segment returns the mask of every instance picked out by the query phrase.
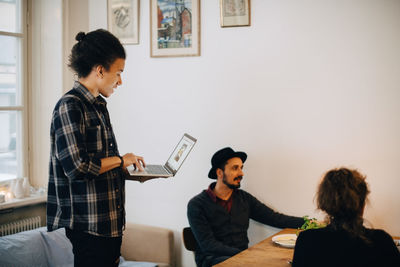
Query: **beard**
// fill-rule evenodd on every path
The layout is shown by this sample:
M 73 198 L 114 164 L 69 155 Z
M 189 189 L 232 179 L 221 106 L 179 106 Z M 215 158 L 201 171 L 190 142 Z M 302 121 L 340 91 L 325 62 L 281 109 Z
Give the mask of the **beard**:
M 226 185 L 231 189 L 236 189 L 240 188 L 241 185 L 240 182 L 236 185 L 237 184 L 232 184 L 228 182 L 226 176 L 224 172 L 223 176 L 223 180 L 222 180 L 225 185 Z M 234 181 L 238 180 L 242 180 L 243 178 L 243 176 L 239 176 L 234 178 Z

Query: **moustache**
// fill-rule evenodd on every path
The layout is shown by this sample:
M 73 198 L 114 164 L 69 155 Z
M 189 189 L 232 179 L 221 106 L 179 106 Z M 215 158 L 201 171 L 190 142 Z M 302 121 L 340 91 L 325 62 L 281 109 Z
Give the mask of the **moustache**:
M 239 176 L 235 178 L 234 177 L 234 181 L 238 180 L 242 180 L 243 178 L 243 176 Z

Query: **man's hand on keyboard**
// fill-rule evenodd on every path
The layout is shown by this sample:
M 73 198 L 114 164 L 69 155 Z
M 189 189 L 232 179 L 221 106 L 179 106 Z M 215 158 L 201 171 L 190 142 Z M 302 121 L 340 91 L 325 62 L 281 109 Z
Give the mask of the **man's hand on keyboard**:
M 130 165 L 133 165 L 136 171 L 137 168 L 139 171 L 143 171 L 143 167 L 146 167 L 143 157 L 134 155 L 133 153 L 127 153 L 122 157 L 124 162 L 123 167 L 125 168 Z

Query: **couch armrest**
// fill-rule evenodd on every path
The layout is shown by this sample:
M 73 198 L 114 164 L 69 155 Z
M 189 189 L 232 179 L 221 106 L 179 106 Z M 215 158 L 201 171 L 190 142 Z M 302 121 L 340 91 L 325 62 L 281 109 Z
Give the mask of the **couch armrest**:
M 174 266 L 174 244 L 173 231 L 165 228 L 136 224 L 126 222 L 126 230 L 124 231 L 121 249 L 121 254 L 126 260 L 137 261 L 144 261 L 157 263 L 161 266 Z

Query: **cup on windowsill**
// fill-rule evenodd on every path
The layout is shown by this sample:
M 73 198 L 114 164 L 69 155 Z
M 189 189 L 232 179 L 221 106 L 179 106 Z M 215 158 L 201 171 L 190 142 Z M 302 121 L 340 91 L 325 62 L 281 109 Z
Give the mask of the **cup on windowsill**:
M 25 196 L 25 191 L 23 187 L 23 180 L 22 178 L 18 178 L 17 180 L 16 178 L 16 184 L 14 190 L 14 194 L 15 198 L 20 199 L 24 198 Z

